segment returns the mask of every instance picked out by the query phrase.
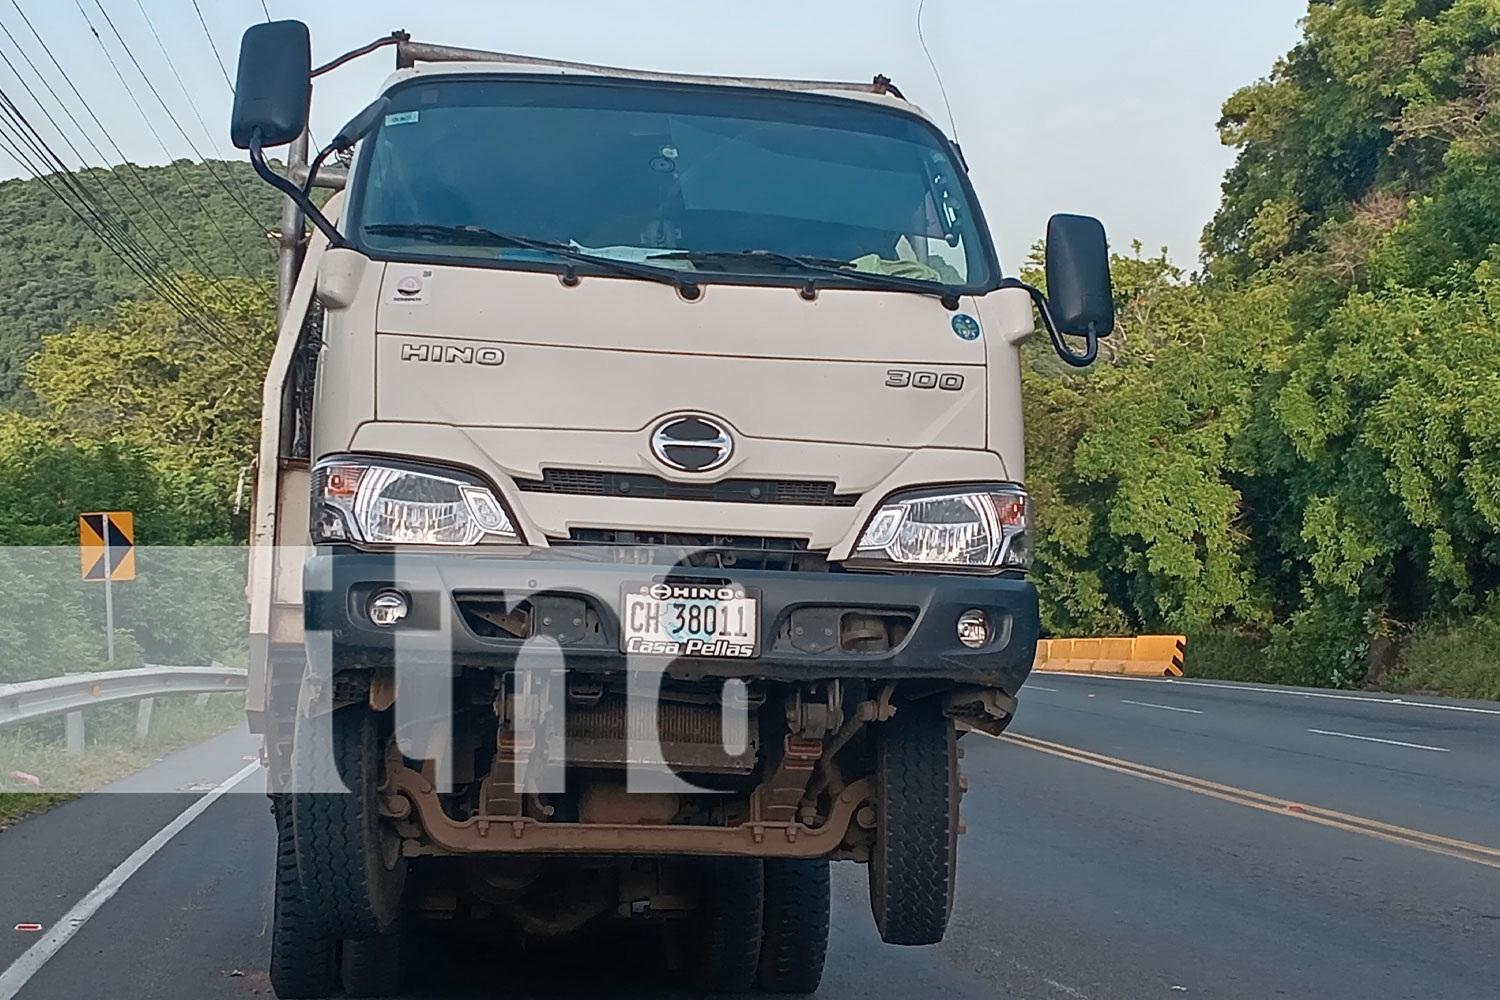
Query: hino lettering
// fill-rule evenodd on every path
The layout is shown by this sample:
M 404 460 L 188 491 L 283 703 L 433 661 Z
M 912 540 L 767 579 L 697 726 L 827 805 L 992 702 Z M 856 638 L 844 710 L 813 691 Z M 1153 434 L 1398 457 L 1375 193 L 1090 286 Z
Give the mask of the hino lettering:
M 487 366 L 498 366 L 504 363 L 504 352 L 500 348 L 428 344 L 417 344 L 406 342 L 401 345 L 401 362 L 413 361 L 467 364 L 475 364 Z
M 658 601 L 677 600 L 730 600 L 745 596 L 744 591 L 729 587 L 720 587 L 681 585 L 671 585 L 660 583 L 644 588 L 640 591 Z

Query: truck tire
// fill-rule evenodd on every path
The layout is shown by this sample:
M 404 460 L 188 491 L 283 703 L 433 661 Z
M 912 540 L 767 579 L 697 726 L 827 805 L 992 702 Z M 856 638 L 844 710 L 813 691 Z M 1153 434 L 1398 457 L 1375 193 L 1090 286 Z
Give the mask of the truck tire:
M 695 937 L 691 962 L 692 980 L 695 987 L 709 994 L 746 993 L 754 986 L 760 962 L 763 927 L 764 887 L 763 865 L 760 860 L 732 859 L 710 859 L 702 865 L 699 908 L 692 918 Z
M 336 992 L 338 985 L 338 940 L 318 927 L 310 915 L 303 896 L 296 863 L 295 846 L 291 832 L 290 817 L 283 808 L 277 812 L 277 850 L 273 891 L 273 906 L 269 976 L 273 992 L 281 1000 L 320 1000 Z
M 953 906 L 957 859 L 959 788 L 955 727 L 935 703 L 914 702 L 901 705 L 894 716 L 878 728 L 876 744 L 876 836 L 868 871 L 872 912 L 882 940 L 889 944 L 915 946 L 935 944 L 943 939 Z
M 400 993 L 404 984 L 405 966 L 402 935 L 398 932 L 377 937 L 343 942 L 341 961 L 341 977 L 346 995 L 351 998 L 373 998 L 394 996 Z
M 764 930 L 757 986 L 767 993 L 802 995 L 814 993 L 820 985 L 826 957 L 830 925 L 831 888 L 829 862 L 821 859 L 811 860 L 772 859 L 764 862 Z
M 313 738 L 322 728 L 317 724 L 304 728 L 301 717 L 293 747 L 293 793 L 289 796 L 298 870 L 309 909 L 328 933 L 341 940 L 360 940 L 387 935 L 399 916 L 407 866 L 398 838 L 379 816 L 377 789 L 381 780 L 382 746 L 379 717 L 365 705 L 351 705 L 331 713 L 331 741 Z

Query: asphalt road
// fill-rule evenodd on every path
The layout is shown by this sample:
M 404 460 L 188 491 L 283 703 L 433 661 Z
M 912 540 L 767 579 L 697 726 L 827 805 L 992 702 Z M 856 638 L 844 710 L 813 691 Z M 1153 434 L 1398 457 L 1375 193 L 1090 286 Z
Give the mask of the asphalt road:
M 837 865 L 833 940 L 822 997 L 1084 1000 L 1153 998 L 1486 1000 L 1500 995 L 1500 705 L 1384 699 L 1195 682 L 1161 682 L 1040 675 L 1028 686 L 1012 740 L 966 736 L 967 794 L 957 911 L 946 942 L 930 949 L 886 948 L 876 937 L 865 898 L 863 869 Z M 0 968 L 0 1000 L 265 997 L 272 829 L 258 772 L 202 810 L 98 906 L 100 882 L 211 787 L 241 769 L 253 746 L 244 734 L 229 734 L 156 768 L 149 785 L 181 793 L 94 794 L 0 833 Z M 419 943 L 424 961 L 412 997 L 670 997 L 680 995 L 653 972 L 641 949 L 590 946 L 587 955 L 501 955 L 484 946 L 439 937 Z M 81 899 L 92 914 L 44 963 L 31 951 Z M 549 983 L 513 970 L 539 967 L 567 970 L 562 982 Z M 42 923 L 42 933 L 11 931 L 17 923 Z

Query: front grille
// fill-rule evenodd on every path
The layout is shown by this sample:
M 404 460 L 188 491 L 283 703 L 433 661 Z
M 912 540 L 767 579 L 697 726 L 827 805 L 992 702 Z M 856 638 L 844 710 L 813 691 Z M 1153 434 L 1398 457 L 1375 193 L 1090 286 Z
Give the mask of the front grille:
M 826 553 L 810 551 L 806 539 L 665 532 L 654 532 L 574 528 L 567 540 L 552 540 L 552 547 L 574 546 L 612 550 L 617 562 L 650 565 L 674 565 L 693 568 L 744 569 L 827 572 Z
M 834 482 L 823 481 L 729 479 L 714 483 L 680 483 L 650 475 L 617 473 L 594 470 L 545 469 L 541 480 L 517 480 L 517 486 L 522 492 L 595 496 L 611 496 L 732 503 L 835 507 L 854 507 L 860 499 L 857 494 L 837 494 Z

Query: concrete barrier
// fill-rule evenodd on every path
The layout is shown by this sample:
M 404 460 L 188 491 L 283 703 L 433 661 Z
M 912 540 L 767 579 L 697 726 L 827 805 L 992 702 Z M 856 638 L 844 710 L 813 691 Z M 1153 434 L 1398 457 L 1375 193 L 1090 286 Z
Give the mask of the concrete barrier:
M 1126 638 L 1051 639 L 1038 641 L 1034 671 L 1045 672 L 1123 675 L 1127 676 L 1182 677 L 1186 638 L 1177 634 Z

